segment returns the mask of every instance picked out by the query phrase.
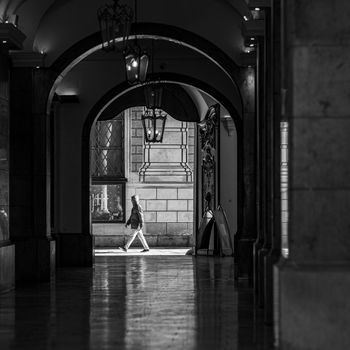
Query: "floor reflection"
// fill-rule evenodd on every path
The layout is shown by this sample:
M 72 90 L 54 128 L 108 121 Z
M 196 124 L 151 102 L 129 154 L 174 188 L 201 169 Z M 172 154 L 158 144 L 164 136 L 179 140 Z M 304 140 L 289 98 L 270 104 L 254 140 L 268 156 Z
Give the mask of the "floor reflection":
M 233 276 L 233 262 L 231 258 L 214 258 L 183 256 L 97 256 L 94 269 L 70 269 L 58 270 L 55 282 L 17 289 L 15 292 L 0 295 L 0 350 L 11 349 L 179 349 L 271 349 L 271 330 L 263 326 L 262 321 L 253 306 L 253 293 L 247 286 L 236 286 Z

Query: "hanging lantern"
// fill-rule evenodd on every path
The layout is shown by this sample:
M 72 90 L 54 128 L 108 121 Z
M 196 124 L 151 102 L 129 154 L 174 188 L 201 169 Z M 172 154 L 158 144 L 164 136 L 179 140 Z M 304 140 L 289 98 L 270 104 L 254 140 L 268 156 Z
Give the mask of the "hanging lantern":
M 133 18 L 133 12 L 131 8 L 127 5 L 120 5 L 118 0 L 114 0 L 113 4 L 107 4 L 99 8 L 97 14 L 101 35 L 102 49 L 107 52 L 115 50 L 115 37 L 122 37 L 124 47 L 130 32 L 131 23 Z
M 137 1 L 135 0 L 134 11 L 127 5 L 120 5 L 118 0 L 114 0 L 113 4 L 106 4 L 99 9 L 97 14 L 101 33 L 102 47 L 103 51 L 113 51 L 116 49 L 115 38 L 122 37 L 123 47 L 123 54 L 125 63 L 126 75 L 127 81 L 132 85 L 145 82 L 148 68 L 149 58 L 145 50 L 142 50 L 137 41 L 137 37 L 136 33 L 132 44 L 128 44 L 132 20 L 134 19 L 134 24 L 136 27 L 137 21 Z
M 145 50 L 143 52 L 136 42 L 133 47 L 128 47 L 124 52 L 124 57 L 126 73 L 126 77 L 129 84 L 133 85 L 137 83 L 141 83 L 145 82 L 149 63 L 149 58 Z
M 164 134 L 165 124 L 167 115 L 164 111 L 154 108 L 149 109 L 147 107 L 141 117 L 144 132 L 145 142 L 158 143 L 162 142 Z

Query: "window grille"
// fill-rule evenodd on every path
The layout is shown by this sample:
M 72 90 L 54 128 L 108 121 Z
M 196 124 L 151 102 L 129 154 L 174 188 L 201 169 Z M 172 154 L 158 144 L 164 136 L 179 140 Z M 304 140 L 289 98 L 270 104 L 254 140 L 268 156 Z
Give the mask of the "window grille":
M 91 172 L 92 178 L 109 177 L 124 178 L 124 120 L 123 113 L 114 118 L 110 120 L 98 121 L 96 123 L 92 138 L 91 155 Z
M 91 150 L 90 148 L 91 162 L 90 166 L 92 181 L 90 191 L 90 206 L 91 218 L 93 223 L 102 222 L 116 223 L 121 222 L 125 222 L 125 175 L 124 138 L 124 112 L 109 120 L 98 120 L 95 125 L 91 135 Z

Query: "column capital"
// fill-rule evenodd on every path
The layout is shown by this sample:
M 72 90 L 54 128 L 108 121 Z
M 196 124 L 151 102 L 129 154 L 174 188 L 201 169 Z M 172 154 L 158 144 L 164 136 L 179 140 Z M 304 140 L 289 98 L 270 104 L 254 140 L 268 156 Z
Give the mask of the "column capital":
M 10 56 L 14 67 L 40 68 L 44 66 L 44 61 L 45 55 L 41 53 L 32 51 L 13 51 L 15 52 L 10 52 Z
M 21 50 L 23 47 L 23 41 L 24 41 L 26 37 L 23 32 L 20 31 L 14 24 L 10 23 L 0 23 L 0 45 L 6 49 L 9 50 Z

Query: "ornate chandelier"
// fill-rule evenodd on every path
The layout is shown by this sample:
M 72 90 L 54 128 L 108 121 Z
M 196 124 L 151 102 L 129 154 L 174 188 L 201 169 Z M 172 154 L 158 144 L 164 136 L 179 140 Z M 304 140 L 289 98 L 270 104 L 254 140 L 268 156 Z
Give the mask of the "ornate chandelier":
M 102 46 L 102 50 L 109 52 L 115 50 L 115 38 L 119 36 L 122 37 L 123 42 L 124 46 L 126 42 L 130 33 L 130 29 L 132 20 L 134 15 L 132 9 L 127 5 L 123 5 L 119 4 L 119 0 L 113 0 L 113 4 L 107 4 L 99 8 L 97 14 L 101 36 Z
M 139 46 L 136 33 L 131 45 L 129 39 L 132 20 L 134 19 L 134 25 L 136 28 L 137 20 L 137 1 L 135 0 L 134 7 L 134 11 L 127 5 L 123 5 L 119 4 L 119 0 L 114 0 L 113 4 L 106 4 L 99 9 L 97 14 L 98 18 L 101 35 L 102 45 L 102 49 L 108 52 L 116 50 L 115 39 L 117 36 L 122 37 L 123 47 L 123 55 L 125 66 L 127 82 L 132 85 L 145 82 L 148 68 L 149 57 L 146 51 Z
M 141 117 L 143 127 L 144 131 L 144 135 L 146 142 L 156 143 L 160 143 L 163 139 L 165 126 L 167 115 L 164 111 L 161 110 L 163 89 L 161 84 L 150 83 L 144 86 L 144 93 L 146 104 L 146 108 L 144 112 Z
M 124 57 L 126 72 L 126 77 L 128 82 L 132 85 L 145 82 L 147 74 L 149 58 L 146 51 L 143 51 L 137 43 L 135 38 L 135 44 L 131 47 L 127 47 L 124 51 Z
M 159 109 L 153 108 L 146 108 L 144 112 L 141 117 L 143 126 L 144 132 L 145 141 L 151 143 L 158 143 L 162 142 L 164 134 L 165 125 L 167 114 L 163 111 Z

